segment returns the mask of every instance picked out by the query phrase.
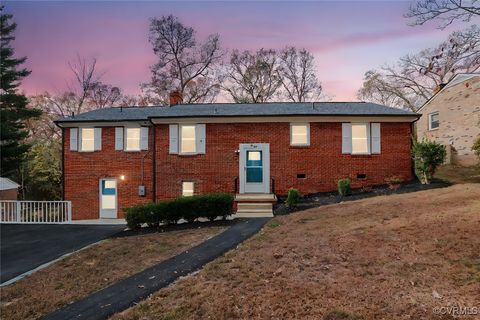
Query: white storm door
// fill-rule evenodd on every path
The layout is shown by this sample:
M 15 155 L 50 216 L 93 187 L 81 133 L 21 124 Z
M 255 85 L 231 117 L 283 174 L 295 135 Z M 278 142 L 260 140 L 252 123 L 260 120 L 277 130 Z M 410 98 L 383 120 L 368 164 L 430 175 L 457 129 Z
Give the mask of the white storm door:
M 270 172 L 269 167 L 270 163 L 269 144 L 240 144 L 240 164 L 239 168 L 240 170 L 239 174 L 240 178 L 240 193 L 269 193 L 270 179 Z
M 111 179 L 100 179 L 100 218 L 117 218 L 117 183 L 116 179 L 109 178 Z

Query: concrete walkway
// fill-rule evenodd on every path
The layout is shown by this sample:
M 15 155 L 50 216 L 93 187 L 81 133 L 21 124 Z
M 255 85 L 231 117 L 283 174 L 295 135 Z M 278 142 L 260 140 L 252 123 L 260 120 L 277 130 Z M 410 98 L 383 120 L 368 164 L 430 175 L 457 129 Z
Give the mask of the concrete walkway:
M 173 282 L 178 278 L 189 274 L 199 269 L 209 262 L 222 255 L 253 235 L 258 232 L 270 218 L 257 218 L 240 220 L 224 232 L 179 255 L 160 263 L 141 272 L 94 293 L 86 298 L 65 306 L 48 315 L 44 319 L 54 320 L 73 319 L 105 319 L 132 306 L 162 288 Z

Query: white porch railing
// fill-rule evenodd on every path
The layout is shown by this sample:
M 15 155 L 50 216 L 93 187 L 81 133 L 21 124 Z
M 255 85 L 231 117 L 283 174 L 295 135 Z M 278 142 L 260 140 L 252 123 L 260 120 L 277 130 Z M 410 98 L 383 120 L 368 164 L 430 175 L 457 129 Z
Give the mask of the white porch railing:
M 72 220 L 71 201 L 16 201 L 0 200 L 0 223 L 70 223 Z

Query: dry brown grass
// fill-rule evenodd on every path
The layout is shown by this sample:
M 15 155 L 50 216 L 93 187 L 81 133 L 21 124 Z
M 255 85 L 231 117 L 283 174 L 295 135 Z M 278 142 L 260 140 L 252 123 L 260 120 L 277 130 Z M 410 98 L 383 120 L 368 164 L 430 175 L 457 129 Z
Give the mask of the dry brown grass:
M 449 316 L 436 316 L 432 308 L 456 303 L 466 307 L 480 306 L 480 184 L 464 184 L 446 188 L 399 195 L 385 196 L 327 206 L 276 218 L 267 225 L 264 230 L 235 250 L 209 264 L 200 273 L 179 280 L 171 286 L 161 290 L 150 299 L 120 314 L 114 315 L 114 319 L 349 319 L 453 319 Z
M 437 178 L 448 181 L 452 183 L 480 183 L 480 165 L 470 166 L 468 167 L 452 165 L 444 165 L 439 167 L 434 177 Z
M 155 264 L 174 256 L 219 233 L 224 228 L 214 227 L 152 234 L 119 238 L 109 239 L 72 255 L 7 287 L 1 288 L 1 306 L 0 313 L 2 319 L 35 319 L 73 301 L 84 297 L 119 280 L 139 272 Z

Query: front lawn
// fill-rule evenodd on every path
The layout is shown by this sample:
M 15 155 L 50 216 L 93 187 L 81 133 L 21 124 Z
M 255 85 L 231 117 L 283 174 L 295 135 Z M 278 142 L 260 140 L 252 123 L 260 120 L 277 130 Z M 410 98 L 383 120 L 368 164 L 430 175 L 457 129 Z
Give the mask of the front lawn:
M 448 165 L 444 165 L 439 167 L 435 177 L 436 178 L 451 182 L 452 183 L 480 183 L 480 165 L 466 167 L 462 166 Z
M 179 280 L 138 305 L 112 318 L 116 319 L 350 319 L 454 319 L 449 316 L 434 315 L 433 308 L 457 304 L 464 307 L 479 307 L 480 277 L 480 199 L 480 184 L 458 184 L 450 187 L 397 195 L 384 196 L 326 206 L 275 218 L 257 235 L 226 255 L 208 264 L 201 272 Z
M 222 227 L 210 227 L 185 230 L 108 239 L 98 244 L 74 254 L 9 286 L 0 289 L 1 295 L 0 315 L 2 319 L 29 319 L 38 318 L 64 305 L 84 297 L 117 281 L 139 272 L 149 267 L 176 255 L 200 243 L 224 230 Z

